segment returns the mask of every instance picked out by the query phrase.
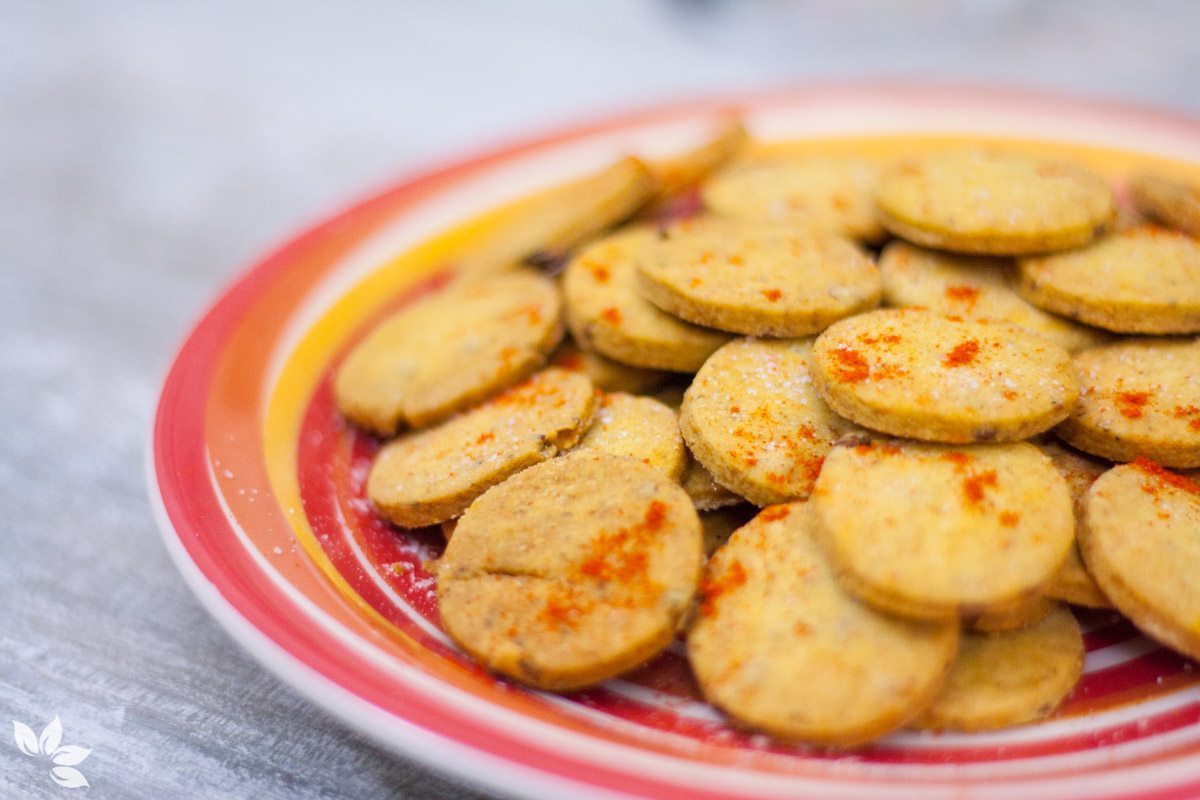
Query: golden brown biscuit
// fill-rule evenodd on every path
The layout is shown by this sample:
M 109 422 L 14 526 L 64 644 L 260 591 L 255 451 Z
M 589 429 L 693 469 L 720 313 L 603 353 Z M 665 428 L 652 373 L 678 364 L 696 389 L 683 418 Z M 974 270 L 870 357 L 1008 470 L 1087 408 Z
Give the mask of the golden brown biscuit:
M 1021 629 L 997 634 L 963 633 L 955 663 L 941 691 L 930 706 L 910 726 L 917 728 L 975 731 L 1006 727 L 1035 721 L 1049 715 L 1074 687 L 1082 673 L 1085 649 L 1079 624 L 1068 610 L 1059 606 L 1036 623 Z
M 953 659 L 958 636 L 955 620 L 934 623 L 909 621 L 876 611 L 845 593 L 812 536 L 810 516 L 805 502 L 767 508 L 736 532 L 710 561 L 703 581 L 701 609 L 688 635 L 688 658 L 705 697 L 742 724 L 784 739 L 826 745 L 851 746 L 887 733 L 916 715 L 936 694 Z
M 1179 334 L 1200 332 L 1200 242 L 1185 234 L 1150 224 L 1115 232 L 1082 249 L 1019 261 L 1019 291 L 1031 302 L 1043 308 L 1101 328 L 1124 333 Z
M 1084 521 L 1086 496 L 1093 482 L 1112 466 L 1111 462 L 1093 457 L 1051 439 L 1035 442 L 1039 449 L 1051 459 L 1066 481 L 1071 495 L 1075 519 L 1076 541 L 1071 548 L 1065 562 L 1047 591 L 1048 597 L 1078 605 L 1097 608 L 1113 608 L 1111 604 L 1084 564 L 1077 544 Z
M 738 339 L 721 348 L 704 364 L 686 393 L 680 417 L 680 429 L 691 453 L 720 483 L 759 506 L 806 498 L 820 471 L 822 460 L 837 438 L 862 430 L 833 413 L 816 393 L 809 375 L 813 339 L 791 340 Z
M 713 217 L 678 222 L 664 229 L 653 247 L 647 249 L 638 262 L 638 286 L 643 296 L 660 308 L 692 323 L 733 332 L 760 336 L 793 337 L 816 333 L 834 321 L 877 305 L 880 297 L 879 274 L 869 256 L 851 241 L 826 233 L 777 223 L 730 220 Z
M 580 450 L 594 450 L 632 457 L 661 470 L 676 482 L 682 477 L 688 458 L 686 449 L 679 431 L 678 416 L 674 410 L 652 398 L 636 396 L 624 393 L 609 393 L 601 397 L 591 424 L 575 447 Z
M 735 119 L 726 123 L 713 138 L 695 149 L 668 159 L 653 162 L 649 165 L 657 186 L 653 203 L 660 204 L 696 187 L 712 173 L 724 165 L 746 146 L 749 138 L 742 124 Z
M 1150 218 L 1194 236 L 1200 237 L 1200 190 L 1195 185 L 1165 176 L 1147 173 L 1131 176 L 1129 184 L 1133 200 L 1138 211 Z
M 670 380 L 671 373 L 666 371 L 635 367 L 615 361 L 593 351 L 584 349 L 568 338 L 550 356 L 549 365 L 584 373 L 597 389 L 607 392 L 626 392 L 634 394 L 642 394 L 654 391 Z
M 567 322 L 575 339 L 583 346 L 623 363 L 641 367 L 689 372 L 697 370 L 712 352 L 730 339 L 730 334 L 691 324 L 661 310 L 642 297 L 637 284 L 637 266 L 657 240 L 657 231 L 650 227 L 636 227 L 623 230 L 584 249 L 568 264 L 563 280 Z
M 702 197 L 705 205 L 715 214 L 729 218 L 786 222 L 802 226 L 815 226 L 845 236 L 871 242 L 879 241 L 886 236 L 875 215 L 874 192 L 879 176 L 879 166 L 874 162 L 863 158 L 823 156 L 781 155 L 743 159 L 732 163 L 712 176 L 703 186 Z
M 690 458 L 681 481 L 682 486 L 691 498 L 698 511 L 709 511 L 741 504 L 745 499 L 718 483 L 711 473 L 697 460 Z
M 440 563 L 438 592 L 442 626 L 457 644 L 490 669 L 542 689 L 562 692 L 595 683 L 643 663 L 669 644 L 697 589 L 703 557 L 700 522 L 685 492 L 660 472 L 631 458 L 581 450 L 525 470 L 482 495 L 462 517 Z
M 875 195 L 882 225 L 895 235 L 924 246 L 964 253 L 1004 255 L 1050 252 L 1084 244 L 1110 223 L 1114 215 L 1113 194 L 1103 178 L 1078 164 L 992 149 L 955 149 L 903 162 L 884 172 Z
M 1116 607 L 1148 635 L 1190 657 L 1200 659 L 1200 586 L 1195 579 L 1200 563 L 1200 484 L 1141 458 L 1132 463 L 1115 467 L 1092 484 L 1086 503 L 1086 522 L 1080 541 L 1082 554 L 1091 572 Z
M 339 411 L 349 419 L 374 433 L 390 435 L 405 423 L 423 427 L 471 406 L 529 376 L 542 365 L 562 336 L 561 305 L 557 289 L 548 279 L 529 271 L 516 271 L 456 286 L 408 307 L 384 321 L 348 354 L 335 375 L 334 392 Z
M 1112 338 L 1110 334 L 1048 313 L 1026 301 L 1017 293 L 1015 264 L 1012 260 L 986 256 L 964 256 L 925 249 L 896 239 L 887 245 L 880 256 L 878 264 L 882 278 L 884 303 L 896 307 L 918 306 L 932 311 L 967 319 L 1009 323 L 1049 338 L 1071 352 L 1100 345 Z
M 872 311 L 835 324 L 818 337 L 814 346 L 811 373 L 817 390 L 835 412 L 869 428 L 900 436 L 954 443 L 1019 440 L 1050 428 L 1068 415 L 1077 401 L 1078 386 L 1069 355 L 1062 347 L 1042 337 L 1010 325 L 963 320 L 914 309 Z
M 1200 465 L 1200 339 L 1132 339 L 1077 354 L 1074 358 L 1082 389 L 1080 401 L 1073 414 L 1056 429 L 1057 434 L 1078 449 L 1115 461 L 1130 461 L 1141 455 L 1170 467 L 1189 468 Z
M 572 251 L 631 216 L 654 196 L 657 184 L 648 166 L 637 158 L 628 157 L 599 172 L 528 198 L 508 209 L 514 220 L 479 248 L 495 258 L 502 255 L 513 261 L 555 271 Z
M 460 515 L 477 496 L 514 473 L 552 457 L 575 444 L 591 421 L 597 398 L 586 376 L 552 367 L 511 388 L 478 407 L 431 428 L 401 436 L 380 449 L 368 477 L 368 494 L 381 513 L 397 525 L 412 527 L 435 524 Z
M 953 447 L 907 442 L 835 447 L 827 457 L 813 492 L 814 525 L 828 547 L 830 560 L 849 592 L 894 613 L 926 619 L 1008 610 L 1043 593 L 1062 564 L 1071 545 L 1074 522 L 1067 484 L 1049 459 L 1029 443 Z

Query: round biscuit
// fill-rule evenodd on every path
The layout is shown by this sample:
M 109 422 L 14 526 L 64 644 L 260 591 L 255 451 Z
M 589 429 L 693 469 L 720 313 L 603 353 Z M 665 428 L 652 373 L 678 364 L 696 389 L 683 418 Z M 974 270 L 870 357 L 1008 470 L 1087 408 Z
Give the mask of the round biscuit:
M 459 412 L 524 379 L 541 366 L 562 337 L 561 302 L 556 286 L 548 279 L 529 271 L 519 270 L 455 286 L 405 308 L 380 324 L 348 354 L 337 370 L 333 386 L 336 403 L 343 416 L 377 434 L 390 435 L 405 424 L 425 426 Z
M 595 392 L 585 375 L 549 367 L 473 409 L 428 429 L 403 435 L 381 448 L 368 475 L 368 494 L 379 511 L 393 523 L 406 527 L 432 525 L 458 516 L 485 490 L 511 475 L 573 446 L 590 423 L 596 403 Z
M 729 334 L 691 324 L 663 311 L 642 297 L 638 288 L 637 267 L 657 240 L 657 231 L 650 227 L 634 227 L 620 231 L 585 248 L 570 261 L 562 278 L 567 322 L 575 339 L 585 349 L 593 350 L 619 362 L 639 367 L 687 372 L 697 371 L 710 354 L 731 338 Z
M 1081 536 L 1081 550 L 1088 567 L 1113 604 L 1143 632 L 1193 659 L 1200 658 L 1200 588 L 1195 579 L 1200 563 L 1200 483 L 1167 470 L 1144 458 L 1112 468 L 1093 484 L 1086 500 L 1086 523 Z
M 895 235 L 927 247 L 964 253 L 1009 255 L 1050 252 L 1084 244 L 1110 223 L 1115 213 L 1112 192 L 1103 178 L 1078 164 L 994 149 L 954 149 L 899 163 L 882 174 L 875 196 L 882 225 Z
M 1150 218 L 1196 237 L 1200 237 L 1200 188 L 1188 182 L 1152 173 L 1142 173 L 1131 176 L 1129 183 L 1132 198 L 1138 211 Z
M 1019 261 L 1020 280 L 1018 289 L 1026 299 L 1042 308 L 1095 326 L 1122 333 L 1161 334 L 1200 333 L 1200 242 L 1184 233 L 1153 225 L 1142 225 L 1115 232 L 1082 249 Z
M 1127 462 L 1141 455 L 1168 466 L 1180 468 L 1200 467 L 1200 339 L 1132 339 L 1076 354 L 1074 360 L 1081 386 L 1080 401 L 1073 414 L 1055 430 L 1059 436 L 1080 450 L 1115 461 Z
M 879 164 L 863 158 L 826 156 L 777 156 L 745 159 L 733 162 L 710 177 L 702 187 L 701 195 L 705 206 L 716 215 L 738 219 L 777 221 L 821 228 L 837 234 L 870 242 L 878 242 L 886 235 L 875 216 L 874 193 L 879 175 Z
M 808 230 L 781 223 L 756 222 L 708 217 L 679 222 L 663 230 L 654 246 L 647 249 L 638 263 L 639 289 L 645 298 L 660 308 L 692 323 L 742 334 L 777 337 L 794 337 L 817 333 L 835 320 L 878 305 L 881 293 L 878 272 L 869 256 L 852 241 L 818 230 Z
M 679 431 L 678 416 L 674 410 L 653 398 L 621 393 L 609 393 L 601 396 L 590 426 L 576 445 L 574 449 L 601 451 L 632 457 L 661 470 L 677 482 L 682 476 L 688 460 L 687 451 Z
M 443 628 L 456 644 L 491 670 L 544 690 L 567 691 L 599 682 L 641 664 L 669 645 L 696 592 L 704 557 L 699 519 L 684 491 L 660 472 L 632 458 L 581 450 L 525 470 L 483 494 L 461 518 L 437 570 L 439 606 Z
M 954 443 L 1020 440 L 1053 427 L 1070 413 L 1078 399 L 1078 385 L 1068 352 L 1050 340 L 1011 325 L 964 320 L 917 309 L 881 309 L 838 322 L 819 335 L 814 346 L 811 372 L 815 387 L 834 411 L 864 426 L 894 435 Z
M 1072 352 L 1100 345 L 1112 338 L 1110 334 L 1046 312 L 1022 298 L 1016 291 L 1016 267 L 1011 259 L 986 256 L 967 256 L 925 249 L 901 240 L 894 240 L 885 247 L 879 258 L 878 265 L 882 278 L 884 304 L 895 307 L 922 307 L 932 311 L 967 319 L 1009 323 L 1050 339 Z
M 848 590 L 867 601 L 894 613 L 923 618 L 976 615 L 992 611 L 1007 611 L 1043 593 L 1062 564 L 1071 545 L 1074 522 L 1067 484 L 1048 457 L 1028 443 L 953 447 L 910 442 L 835 447 L 827 457 L 812 494 L 815 526 L 827 545 L 831 562 Z
M 1076 539 L 1068 553 L 1066 560 L 1047 591 L 1047 596 L 1076 605 L 1098 608 L 1113 608 L 1111 604 L 1087 569 L 1079 552 L 1078 541 L 1084 522 L 1085 500 L 1092 483 L 1112 466 L 1111 462 L 1096 458 L 1051 439 L 1035 443 L 1041 451 L 1049 457 L 1067 482 L 1074 510 Z
M 485 264 L 516 261 L 552 273 L 559 271 L 566 259 L 575 249 L 629 218 L 654 197 L 657 183 L 649 167 L 637 157 L 625 157 L 607 167 L 566 184 L 556 186 L 523 199 L 505 208 L 506 221 L 465 253 L 465 261 Z
M 702 604 L 687 637 L 688 658 L 704 696 L 742 724 L 783 739 L 823 745 L 852 746 L 895 730 L 915 715 L 935 696 L 954 657 L 958 637 L 956 621 L 918 622 L 883 614 L 844 592 L 811 533 L 810 511 L 804 502 L 767 508 L 736 532 L 708 563 L 702 589 Z
M 963 633 L 955 663 L 940 693 L 933 702 L 910 726 L 915 728 L 975 731 L 1006 727 L 1037 721 L 1052 713 L 1077 683 L 1083 668 L 1085 648 L 1079 623 L 1066 608 L 1059 605 L 1037 622 L 1021 629 L 995 634 Z
M 680 429 L 692 455 L 724 486 L 760 506 L 807 498 L 821 467 L 822 459 L 838 438 L 861 429 L 832 412 L 815 391 L 809 376 L 813 339 L 764 340 L 738 339 L 722 347 L 705 363 L 686 392 L 680 416 Z

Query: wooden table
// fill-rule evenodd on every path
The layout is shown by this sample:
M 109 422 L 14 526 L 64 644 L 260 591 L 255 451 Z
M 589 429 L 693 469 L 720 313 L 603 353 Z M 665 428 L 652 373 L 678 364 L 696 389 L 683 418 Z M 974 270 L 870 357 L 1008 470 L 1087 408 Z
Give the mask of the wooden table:
M 0 13 L 0 591 L 0 728 L 23 722 L 37 735 L 58 716 L 64 743 L 93 749 L 78 767 L 92 788 L 72 791 L 52 783 L 48 760 L 23 755 L 9 733 L 0 744 L 0 797 L 183 798 L 430 798 L 483 796 L 365 740 L 299 697 L 241 652 L 186 590 L 163 548 L 146 500 L 144 455 L 159 379 L 190 324 L 233 274 L 296 228 L 410 169 L 551 124 L 683 96 L 834 78 L 880 76 L 1044 87 L 1148 103 L 1199 115 L 1200 4 L 1182 2 L 845 2 L 632 0 L 587 4 L 542 0 L 428 3 L 357 0 L 334 4 L 216 1 L 200 3 L 12 1 Z

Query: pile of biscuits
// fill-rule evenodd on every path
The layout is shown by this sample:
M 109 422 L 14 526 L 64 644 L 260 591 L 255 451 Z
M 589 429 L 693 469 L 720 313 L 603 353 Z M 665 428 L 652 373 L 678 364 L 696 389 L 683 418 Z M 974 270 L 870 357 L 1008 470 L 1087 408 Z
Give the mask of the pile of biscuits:
M 851 747 L 901 727 L 976 730 L 1025 723 L 1050 714 L 1078 681 L 1085 656 L 1080 627 L 1064 603 L 1118 609 L 1149 636 L 1200 659 L 1200 489 L 1188 473 L 1200 465 L 1200 200 L 1196 188 L 1163 176 L 1130 176 L 1134 209 L 1119 211 L 1107 180 L 1082 165 L 1017 149 L 959 147 L 891 163 L 797 152 L 764 156 L 735 124 L 706 146 L 667 163 L 626 160 L 607 171 L 553 191 L 523 232 L 524 264 L 455 284 L 406 308 L 367 334 L 336 369 L 334 395 L 346 419 L 383 439 L 367 488 L 378 512 L 400 527 L 442 525 L 450 541 L 437 569 L 441 623 L 457 645 L 491 670 L 538 688 L 569 692 L 643 664 L 682 634 L 700 690 L 735 723 L 791 741 Z

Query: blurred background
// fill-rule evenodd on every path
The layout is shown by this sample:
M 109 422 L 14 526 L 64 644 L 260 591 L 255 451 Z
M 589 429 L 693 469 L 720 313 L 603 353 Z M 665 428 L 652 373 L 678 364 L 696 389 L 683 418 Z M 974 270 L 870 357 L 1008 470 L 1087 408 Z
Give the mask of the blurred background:
M 85 766 L 92 798 L 233 797 L 277 798 L 478 797 L 474 792 L 364 741 L 299 698 L 245 656 L 191 598 L 161 547 L 145 497 L 143 455 L 159 379 L 190 324 L 230 278 L 299 227 L 414 170 L 554 126 L 687 97 L 836 81 L 880 79 L 1038 88 L 1149 105 L 1200 116 L 1200 4 L 1183 0 L 843 0 L 568 0 L 405 0 L 153 2 L 149 0 L 0 0 L 0 509 L 0 726 L 15 718 L 38 730 L 58 714 L 68 743 L 94 748 Z M 0 797 L 62 797 L 31 760 L 0 740 Z

